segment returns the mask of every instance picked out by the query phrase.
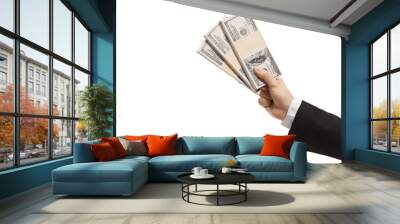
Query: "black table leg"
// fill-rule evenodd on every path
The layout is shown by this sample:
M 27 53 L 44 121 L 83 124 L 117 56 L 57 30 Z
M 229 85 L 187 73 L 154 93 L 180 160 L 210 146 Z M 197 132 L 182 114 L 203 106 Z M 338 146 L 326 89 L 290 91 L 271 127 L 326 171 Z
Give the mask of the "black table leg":
M 219 206 L 219 184 L 217 184 L 217 206 Z
M 195 192 L 197 192 L 198 191 L 197 184 L 195 184 Z
M 245 200 L 243 201 L 247 201 L 247 191 L 248 193 L 247 185 L 247 181 L 245 184 L 245 193 L 244 197 L 245 195 Z

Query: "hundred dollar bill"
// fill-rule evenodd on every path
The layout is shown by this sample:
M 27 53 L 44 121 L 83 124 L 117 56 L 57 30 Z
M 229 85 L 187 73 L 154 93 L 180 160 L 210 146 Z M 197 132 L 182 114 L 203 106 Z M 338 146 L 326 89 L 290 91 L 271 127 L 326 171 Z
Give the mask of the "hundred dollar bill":
M 223 58 L 228 66 L 229 66 L 248 88 L 254 92 L 257 92 L 252 87 L 252 86 L 245 73 L 233 50 L 230 45 L 228 40 L 220 24 L 218 24 L 212 28 L 205 36 L 206 39 L 216 52 L 217 53 Z
M 219 68 L 227 74 L 239 82 L 239 83 L 243 84 L 243 82 L 239 79 L 235 73 L 225 62 L 214 50 L 207 41 L 203 41 L 200 47 L 197 52 L 202 56 L 208 60 L 213 64 Z
M 237 16 L 225 18 L 221 21 L 221 25 L 246 75 L 254 89 L 258 90 L 265 85 L 261 80 L 259 80 L 253 72 L 253 67 L 260 67 L 265 69 L 274 76 L 279 76 L 281 73 L 274 60 L 264 40 L 255 23 L 252 19 L 245 18 Z

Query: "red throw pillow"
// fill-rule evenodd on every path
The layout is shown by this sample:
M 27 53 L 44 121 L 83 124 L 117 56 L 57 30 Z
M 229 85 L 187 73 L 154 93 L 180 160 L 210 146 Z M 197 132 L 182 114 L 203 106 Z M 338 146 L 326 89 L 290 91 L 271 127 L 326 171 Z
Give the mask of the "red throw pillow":
M 155 157 L 153 156 L 170 155 L 175 155 L 176 153 L 176 146 L 177 134 L 173 134 L 175 135 L 168 136 L 164 136 L 150 135 L 148 136 L 146 141 L 148 149 L 148 156 Z
M 283 157 L 289 159 L 290 157 L 290 149 L 294 141 L 296 136 L 294 135 L 276 136 L 268 134 L 264 136 L 264 144 L 262 149 L 260 153 L 260 155 L 265 156 L 278 156 Z
M 109 161 L 117 158 L 117 155 L 116 157 L 115 152 L 110 143 L 106 142 L 104 142 L 97 144 L 93 144 L 91 145 L 91 149 L 97 161 L 103 162 L 104 161 Z
M 117 157 L 118 158 L 125 157 L 126 155 L 126 151 L 123 146 L 120 142 L 118 138 L 116 137 L 103 137 L 101 140 L 101 142 L 106 142 L 110 143 L 110 144 L 114 150 Z
M 137 136 L 127 135 L 123 137 L 126 138 L 124 139 L 131 141 L 135 141 L 139 140 L 145 142 L 146 142 L 146 140 L 148 136 L 148 135 Z

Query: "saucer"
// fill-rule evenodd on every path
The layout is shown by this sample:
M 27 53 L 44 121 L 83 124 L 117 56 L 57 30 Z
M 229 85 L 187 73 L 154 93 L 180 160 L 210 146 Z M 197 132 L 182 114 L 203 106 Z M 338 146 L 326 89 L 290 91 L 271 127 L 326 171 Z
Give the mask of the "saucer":
M 191 176 L 190 174 L 190 178 L 197 179 L 210 179 L 215 177 L 215 176 L 211 174 L 203 175 L 196 175 L 192 174 Z

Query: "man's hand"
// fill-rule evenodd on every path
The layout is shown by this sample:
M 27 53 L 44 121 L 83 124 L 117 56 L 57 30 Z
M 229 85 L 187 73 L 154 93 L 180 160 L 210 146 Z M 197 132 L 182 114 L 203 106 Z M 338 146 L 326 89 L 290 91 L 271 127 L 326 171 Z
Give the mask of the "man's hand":
M 272 116 L 278 119 L 283 120 L 285 117 L 289 107 L 293 99 L 292 95 L 287 87 L 281 77 L 275 77 L 262 68 L 255 68 L 254 72 L 258 78 L 267 85 L 260 89 L 260 93 L 259 104 L 265 108 Z

